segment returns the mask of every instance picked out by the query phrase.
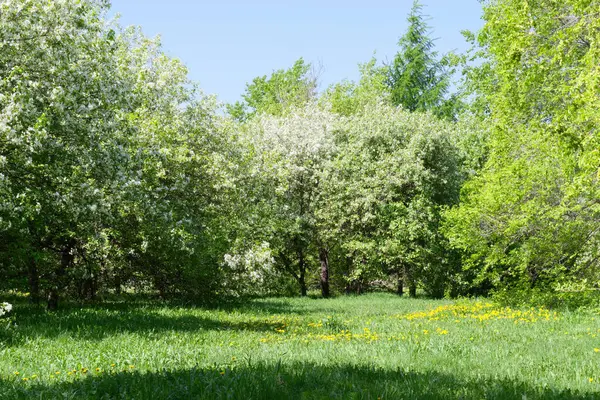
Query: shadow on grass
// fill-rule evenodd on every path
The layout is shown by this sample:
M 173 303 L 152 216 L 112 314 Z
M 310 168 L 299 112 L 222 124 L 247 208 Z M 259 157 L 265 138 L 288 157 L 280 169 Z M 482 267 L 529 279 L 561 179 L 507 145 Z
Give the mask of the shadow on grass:
M 131 303 L 106 303 L 83 306 L 69 305 L 56 312 L 50 313 L 39 307 L 23 304 L 15 308 L 14 319 L 17 324 L 16 328 L 0 336 L 0 342 L 10 346 L 19 345 L 25 338 L 38 337 L 50 338 L 66 334 L 74 338 L 89 340 L 100 340 L 120 333 L 159 333 L 168 331 L 189 332 L 213 330 L 214 331 L 246 331 L 263 332 L 272 331 L 281 327 L 281 323 L 267 320 L 267 311 L 264 317 L 251 314 L 263 306 L 265 310 L 275 309 L 265 302 L 258 302 L 248 310 L 246 319 L 245 312 L 231 320 L 218 315 L 211 317 L 211 313 L 199 308 L 196 316 L 191 308 L 164 307 L 156 303 L 141 304 Z M 233 307 L 229 309 L 230 313 L 239 309 Z M 218 311 L 228 311 L 222 308 Z
M 263 364 L 240 366 L 233 369 L 211 368 L 197 368 L 182 370 L 141 373 L 122 372 L 113 374 L 108 373 L 76 379 L 70 382 L 42 384 L 33 382 L 24 382 L 18 379 L 0 381 L 0 398 L 15 399 L 54 399 L 58 398 L 81 399 L 264 399 L 465 399 L 590 399 L 597 398 L 594 393 L 582 393 L 531 386 L 527 383 L 489 378 L 460 378 L 437 372 L 392 371 L 358 366 L 325 366 L 307 363 L 297 363 L 292 365 L 267 365 Z

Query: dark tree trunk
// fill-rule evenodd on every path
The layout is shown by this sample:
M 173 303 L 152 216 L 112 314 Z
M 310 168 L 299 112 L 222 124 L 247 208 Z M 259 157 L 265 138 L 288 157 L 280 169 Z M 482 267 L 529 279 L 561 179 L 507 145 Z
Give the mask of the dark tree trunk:
M 416 283 L 415 285 L 414 282 L 409 285 L 409 296 L 413 298 L 417 297 L 416 296 L 416 288 L 417 290 Z
M 30 295 L 29 296 L 29 300 L 32 304 L 39 305 L 40 301 L 39 275 L 36 260 L 32 257 L 29 264 L 28 269 L 28 277 L 29 291 Z
M 120 274 L 117 273 L 115 277 L 114 283 L 115 289 L 115 294 L 120 295 L 122 290 L 121 278 Z
M 413 298 L 416 297 L 416 291 L 417 287 L 409 267 L 406 264 L 403 269 L 403 278 L 407 285 L 409 289 L 409 296 Z
M 304 274 L 302 273 L 299 278 L 298 281 L 298 282 L 300 286 L 300 293 L 302 297 L 306 297 L 307 295 L 307 288 Z
M 327 249 L 321 248 L 319 252 L 319 256 L 321 267 L 321 271 L 320 276 L 322 296 L 324 298 L 328 298 L 330 294 L 329 287 L 329 272 L 328 253 Z
M 67 268 L 71 265 L 74 257 L 71 253 L 73 246 L 68 244 L 61 252 L 61 260 L 59 265 L 56 270 L 53 285 L 48 294 L 47 307 L 48 310 L 53 311 L 58 309 L 59 291 L 63 290 L 64 286 L 63 280 L 66 273 Z
M 403 296 L 404 292 L 404 284 L 403 277 L 400 273 L 398 276 L 397 285 L 397 292 L 398 296 Z
M 83 284 L 81 296 L 84 300 L 95 300 L 96 296 L 97 279 L 94 275 L 84 279 Z
M 305 278 L 306 268 L 306 263 L 303 250 L 300 247 L 298 250 L 298 261 L 299 273 L 298 280 L 300 287 L 301 296 L 303 297 L 307 296 L 307 290 Z

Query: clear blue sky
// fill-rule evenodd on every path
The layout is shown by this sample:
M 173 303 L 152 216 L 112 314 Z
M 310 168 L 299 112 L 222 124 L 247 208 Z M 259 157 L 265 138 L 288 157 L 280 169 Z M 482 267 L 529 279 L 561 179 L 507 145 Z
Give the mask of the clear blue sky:
M 308 62 L 322 65 L 320 80 L 322 90 L 332 83 L 347 79 L 356 80 L 358 76 L 358 64 L 369 60 L 375 51 L 378 61 L 393 60 L 398 39 L 406 29 L 406 17 L 412 5 L 412 0 L 298 0 L 294 1 L 256 0 L 112 0 L 112 12 L 121 14 L 121 25 L 140 25 L 147 36 L 160 35 L 167 54 L 182 60 L 189 70 L 190 78 L 200 83 L 201 88 L 207 93 L 217 94 L 221 101 L 231 102 L 239 99 L 247 83 L 257 76 L 270 74 L 273 70 L 290 67 L 301 56 Z M 464 29 L 477 30 L 482 26 L 479 0 L 422 0 L 425 14 L 429 15 L 437 50 L 442 54 L 451 50 L 463 51 L 468 47 L 459 31 Z

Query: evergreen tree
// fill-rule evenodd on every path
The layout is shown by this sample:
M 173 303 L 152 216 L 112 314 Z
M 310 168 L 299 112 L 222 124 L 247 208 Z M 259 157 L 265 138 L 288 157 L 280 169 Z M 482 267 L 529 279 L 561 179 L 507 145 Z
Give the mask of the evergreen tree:
M 449 91 L 453 71 L 451 57 L 447 56 L 438 59 L 438 54 L 434 49 L 434 40 L 429 35 L 431 30 L 422 13 L 422 5 L 416 0 L 407 19 L 409 24 L 407 31 L 399 40 L 398 44 L 400 48 L 387 72 L 387 84 L 391 94 L 391 100 L 394 105 L 401 105 L 409 111 L 431 111 L 437 116 L 449 119 L 454 119 L 461 103 L 457 95 L 447 96 Z

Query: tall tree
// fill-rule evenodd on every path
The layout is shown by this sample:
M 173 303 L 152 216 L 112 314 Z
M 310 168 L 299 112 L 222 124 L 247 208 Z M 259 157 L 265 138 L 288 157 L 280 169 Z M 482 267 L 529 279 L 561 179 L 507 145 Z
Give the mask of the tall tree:
M 179 290 L 194 287 L 187 284 L 204 272 L 216 270 L 219 246 L 212 238 L 221 238 L 218 223 L 212 223 L 219 214 L 222 166 L 212 168 L 223 146 L 215 128 L 214 101 L 199 95 L 187 78 L 187 71 L 181 63 L 163 55 L 159 42 L 146 38 L 135 28 L 124 30 L 105 21 L 107 2 L 99 0 L 42 2 L 35 0 L 0 2 L 0 111 L 0 273 L 3 280 L 27 278 L 34 301 L 42 290 L 48 294 L 48 308 L 57 308 L 59 294 L 75 294 L 86 298 L 95 296 L 99 283 L 128 276 L 137 276 L 139 284 L 152 282 L 157 290 L 176 282 Z
M 259 113 L 280 116 L 293 107 L 301 107 L 310 101 L 316 99 L 317 78 L 311 69 L 311 65 L 301 58 L 296 61 L 292 67 L 286 70 L 282 69 L 274 71 L 270 77 L 265 76 L 257 77 L 247 84 L 245 92 L 242 96 L 243 100 L 226 106 L 230 116 L 239 121 L 244 121 Z
M 324 174 L 321 186 L 322 205 L 318 209 L 317 217 L 328 243 L 343 254 L 335 258 L 346 261 L 346 277 L 350 288 L 359 291 L 364 282 L 375 279 L 385 279 L 392 274 L 398 277 L 399 294 L 406 285 L 413 297 L 416 293 L 417 284 L 422 284 L 426 291 L 435 296 L 443 296 L 450 272 L 444 241 L 438 230 L 442 206 L 457 202 L 461 177 L 457 150 L 451 141 L 454 125 L 423 113 L 412 113 L 382 104 L 375 104 L 352 116 L 341 120 L 335 129 L 337 149 Z
M 600 164 L 600 118 L 600 84 L 598 70 L 600 55 L 600 4 L 588 0 L 540 1 L 500 0 L 487 3 L 484 8 L 485 27 L 478 34 L 471 36 L 484 58 L 478 67 L 472 70 L 472 77 L 487 75 L 488 79 L 473 81 L 480 103 L 487 104 L 488 124 L 491 128 L 490 153 L 482 172 L 469 181 L 462 190 L 462 205 L 448 213 L 448 233 L 454 244 L 465 251 L 465 266 L 476 271 L 480 279 L 487 279 L 497 288 L 551 290 L 570 282 L 596 284 L 600 276 L 600 190 L 598 168 Z
M 321 172 L 330 157 L 334 147 L 332 130 L 335 122 L 335 116 L 313 105 L 302 108 L 292 109 L 289 115 L 282 117 L 263 115 L 250 121 L 244 128 L 244 134 L 251 151 L 255 156 L 250 175 L 259 175 L 259 180 L 252 181 L 254 185 L 260 185 L 263 189 L 258 198 L 250 199 L 255 205 L 252 215 L 255 235 L 261 235 L 258 239 L 269 241 L 277 266 L 296 280 L 303 296 L 307 295 L 307 277 L 318 254 L 323 268 L 327 267 L 326 247 L 319 240 L 315 215 L 319 204 L 319 197 L 322 183 Z M 326 271 L 323 275 L 324 280 L 323 293 L 328 295 Z M 260 217 L 254 218 L 257 213 Z
M 440 58 L 434 48 L 434 40 L 429 36 L 430 30 L 422 13 L 422 5 L 416 0 L 407 19 L 409 25 L 405 34 L 400 38 L 398 43 L 399 49 L 387 71 L 387 83 L 391 97 L 391 102 L 395 105 L 401 105 L 409 111 L 431 111 L 438 116 L 449 119 L 455 118 L 461 103 L 457 94 L 448 96 L 453 72 L 452 63 L 453 57 L 448 55 Z

